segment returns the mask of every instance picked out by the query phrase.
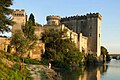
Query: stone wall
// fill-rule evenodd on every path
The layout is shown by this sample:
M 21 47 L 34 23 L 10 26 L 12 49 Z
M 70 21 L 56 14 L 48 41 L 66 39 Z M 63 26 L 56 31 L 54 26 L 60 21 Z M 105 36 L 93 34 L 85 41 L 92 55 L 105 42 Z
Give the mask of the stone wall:
M 99 57 L 100 55 L 100 29 L 102 16 L 98 13 L 92 13 L 88 14 L 80 16 L 79 15 L 75 16 L 67 17 L 61 19 L 61 23 L 62 23 L 71 30 L 79 34 L 82 33 L 83 36 L 88 37 L 87 44 L 89 54 L 90 53 L 92 52 L 93 54 Z M 80 50 L 81 52 L 81 49 Z
M 10 40 L 6 37 L 0 37 L 0 50 L 7 51 L 9 43 L 10 43 Z
M 40 41 L 38 41 L 37 44 L 36 44 L 34 49 L 30 51 L 30 55 L 28 56 L 32 59 L 34 59 L 41 60 L 42 58 L 42 54 L 44 54 L 45 50 L 45 44 Z
M 88 38 L 82 35 L 82 33 L 78 34 L 75 32 L 74 32 L 63 25 L 61 26 L 62 30 L 67 29 L 67 34 L 68 38 L 71 38 L 73 42 L 74 42 L 76 46 L 79 50 L 81 52 L 83 52 L 83 50 L 86 54 L 88 51 L 88 47 L 87 42 L 88 44 Z

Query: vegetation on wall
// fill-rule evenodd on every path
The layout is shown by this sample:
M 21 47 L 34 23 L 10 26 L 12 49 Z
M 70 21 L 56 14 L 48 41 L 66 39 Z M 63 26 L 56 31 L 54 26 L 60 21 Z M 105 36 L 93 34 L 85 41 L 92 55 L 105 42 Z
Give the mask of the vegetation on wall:
M 73 63 L 76 64 L 80 64 L 82 61 L 83 57 L 83 53 L 79 52 L 79 51 L 75 46 L 75 45 L 66 35 L 66 30 L 63 31 L 59 30 L 58 30 L 51 29 L 47 30 L 43 33 L 42 38 L 42 39 L 45 44 L 45 54 L 43 55 L 43 59 L 47 60 L 47 62 L 52 62 L 52 66 L 59 67 L 67 67 L 73 64 Z

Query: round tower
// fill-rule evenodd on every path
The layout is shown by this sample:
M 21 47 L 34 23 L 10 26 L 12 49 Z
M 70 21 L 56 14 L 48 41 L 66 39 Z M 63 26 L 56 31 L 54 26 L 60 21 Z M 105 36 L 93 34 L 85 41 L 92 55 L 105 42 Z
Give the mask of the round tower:
M 59 16 L 48 16 L 46 17 L 47 23 L 47 25 L 59 25 L 60 23 L 61 17 Z

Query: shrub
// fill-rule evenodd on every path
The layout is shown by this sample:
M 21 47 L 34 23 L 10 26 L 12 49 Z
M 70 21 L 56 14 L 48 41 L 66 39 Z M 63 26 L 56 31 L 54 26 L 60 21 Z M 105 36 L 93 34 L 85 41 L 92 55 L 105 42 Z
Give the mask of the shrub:
M 86 59 L 86 65 L 94 65 L 98 62 L 96 57 L 92 54 L 88 54 L 88 55 Z

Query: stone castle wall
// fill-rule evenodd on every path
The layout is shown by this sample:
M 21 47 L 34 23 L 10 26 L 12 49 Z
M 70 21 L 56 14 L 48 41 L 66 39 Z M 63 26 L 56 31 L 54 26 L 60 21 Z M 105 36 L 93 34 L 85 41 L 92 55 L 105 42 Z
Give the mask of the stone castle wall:
M 100 29 L 102 16 L 98 13 L 89 13 L 91 14 L 82 15 L 84 16 L 80 16 L 76 15 L 78 16 L 74 16 L 63 18 L 61 19 L 61 23 L 65 24 L 65 26 L 66 26 L 70 29 L 79 34 L 80 33 L 82 33 L 82 35 L 88 37 L 88 41 L 87 46 L 88 46 L 88 50 L 89 54 L 91 52 L 96 55 L 99 56 L 100 54 Z
M 61 28 L 60 24 L 64 24 L 65 27 L 64 28 L 68 30 L 67 35 L 72 38 L 72 39 L 75 43 L 77 48 L 79 48 L 80 51 L 83 51 L 84 48 L 86 54 L 87 53 L 92 53 L 96 55 L 97 56 L 101 55 L 100 54 L 100 29 L 102 16 L 98 13 L 91 13 L 89 14 L 88 14 L 80 16 L 79 15 L 75 16 L 68 17 L 64 18 L 60 18 L 60 16 L 47 16 L 46 21 L 47 19 L 47 24 L 40 28 L 41 27 L 37 27 L 36 30 L 35 34 L 36 33 L 37 34 L 41 34 L 45 30 L 50 28 L 59 29 Z M 21 25 L 24 25 L 26 22 L 26 14 L 24 10 L 15 10 L 13 16 L 13 21 L 14 21 L 17 23 L 13 25 L 13 29 L 12 29 L 13 31 L 17 29 L 21 29 Z
M 66 29 L 67 30 L 67 36 L 68 36 L 68 38 L 71 38 L 71 39 L 75 43 L 76 46 L 79 49 L 80 52 L 83 52 L 84 51 L 86 53 L 88 52 L 88 49 L 87 49 L 89 47 L 87 46 L 88 38 L 82 35 L 82 33 L 78 34 L 76 32 L 74 32 L 68 28 L 64 25 L 61 26 L 62 30 Z M 83 50 L 84 49 L 84 50 Z
M 14 10 L 12 14 L 13 20 L 15 23 L 12 27 L 12 32 L 13 34 L 15 30 L 22 30 L 22 26 L 26 24 L 27 20 L 27 16 L 25 10 L 21 9 L 23 10 Z M 40 41 L 39 40 L 35 46 L 35 48 L 30 51 L 28 51 L 25 55 L 24 53 L 24 57 L 28 57 L 28 56 L 33 59 L 36 59 L 41 60 L 41 55 L 44 53 L 45 49 L 44 51 L 45 47 L 44 43 L 43 43 Z M 35 28 L 35 32 L 36 36 L 40 39 L 41 36 L 40 36 L 43 31 L 42 26 L 32 26 Z M 12 49 L 11 53 L 15 53 L 16 52 L 15 49 Z
M 8 38 L 4 37 L 1 36 L 0 39 L 0 50 L 7 51 L 9 43 L 10 43 L 10 40 Z

